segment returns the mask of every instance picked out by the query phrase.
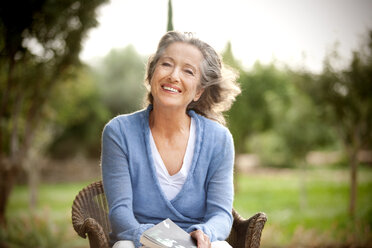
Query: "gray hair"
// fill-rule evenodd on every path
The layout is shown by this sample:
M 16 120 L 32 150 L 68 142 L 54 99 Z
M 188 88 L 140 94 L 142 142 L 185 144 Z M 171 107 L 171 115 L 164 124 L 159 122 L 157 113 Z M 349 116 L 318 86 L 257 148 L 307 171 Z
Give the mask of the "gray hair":
M 156 53 L 149 58 L 146 71 L 145 81 L 145 85 L 148 91 L 147 98 L 147 103 L 152 105 L 153 101 L 150 84 L 152 78 L 157 64 L 167 47 L 174 42 L 181 42 L 193 45 L 194 46 L 199 49 L 203 56 L 203 59 L 200 70 L 201 71 L 200 86 L 204 91 L 201 96 L 197 101 L 193 101 L 188 105 L 187 109 L 192 110 L 210 119 L 216 120 L 222 124 L 225 124 L 225 120 L 223 112 L 229 110 L 237 95 L 241 92 L 239 86 L 236 81 L 238 73 L 224 65 L 220 57 L 212 47 L 206 43 L 195 37 L 190 33 L 183 33 L 175 31 L 169 31 L 160 40 Z

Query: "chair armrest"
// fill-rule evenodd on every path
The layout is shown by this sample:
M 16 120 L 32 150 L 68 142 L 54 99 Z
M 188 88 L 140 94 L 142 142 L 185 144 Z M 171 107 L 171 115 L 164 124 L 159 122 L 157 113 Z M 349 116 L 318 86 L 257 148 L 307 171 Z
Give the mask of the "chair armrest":
M 233 247 L 242 248 L 260 248 L 260 243 L 262 231 L 267 220 L 267 217 L 265 213 L 260 212 L 247 219 L 242 218 L 234 209 L 232 213 L 234 218 L 233 226 L 230 235 L 227 240 Z
M 86 218 L 83 222 L 77 223 L 78 222 L 73 223 L 73 226 L 75 230 L 81 237 L 86 238 L 86 235 L 88 235 L 90 246 L 92 248 L 96 247 L 99 248 L 108 248 L 109 244 L 103 229 L 101 226 L 95 219 L 91 218 Z
M 74 201 L 72 207 L 72 222 L 74 230 L 78 233 L 78 235 L 85 239 L 88 234 L 90 248 L 108 248 L 109 244 L 108 240 L 103 228 L 100 224 L 96 219 L 91 217 L 91 215 L 94 211 L 96 206 L 93 205 L 94 202 L 91 199 L 92 195 L 97 195 L 96 189 L 92 194 L 90 187 L 87 187 L 79 192 Z

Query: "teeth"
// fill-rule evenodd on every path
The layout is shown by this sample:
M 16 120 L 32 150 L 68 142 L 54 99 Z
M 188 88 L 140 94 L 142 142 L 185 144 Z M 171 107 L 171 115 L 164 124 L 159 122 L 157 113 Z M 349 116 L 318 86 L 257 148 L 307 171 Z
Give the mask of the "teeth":
M 164 86 L 162 87 L 166 90 L 167 90 L 177 93 L 178 93 L 178 90 L 175 89 L 170 87 Z

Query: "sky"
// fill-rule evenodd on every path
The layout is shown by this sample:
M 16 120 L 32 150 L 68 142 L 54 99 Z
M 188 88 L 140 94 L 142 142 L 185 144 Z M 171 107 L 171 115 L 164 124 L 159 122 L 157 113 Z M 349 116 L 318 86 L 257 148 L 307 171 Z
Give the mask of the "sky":
M 175 30 L 193 32 L 201 39 L 209 44 L 221 53 L 230 40 L 234 56 L 247 70 L 257 61 L 266 64 L 274 60 L 278 63 L 288 65 L 293 68 L 304 68 L 314 71 L 321 71 L 323 58 L 337 45 L 339 54 L 345 65 L 349 61 L 353 50 L 357 49 L 367 34 L 368 30 L 372 30 L 372 0 L 173 0 L 173 24 Z M 122 48 L 132 44 L 140 54 L 146 56 L 154 53 L 159 40 L 166 31 L 167 23 L 168 0 L 112 0 L 97 10 L 99 26 L 90 30 L 87 37 L 83 43 L 83 49 L 80 55 L 82 60 L 89 63 L 100 57 L 105 56 L 112 48 Z

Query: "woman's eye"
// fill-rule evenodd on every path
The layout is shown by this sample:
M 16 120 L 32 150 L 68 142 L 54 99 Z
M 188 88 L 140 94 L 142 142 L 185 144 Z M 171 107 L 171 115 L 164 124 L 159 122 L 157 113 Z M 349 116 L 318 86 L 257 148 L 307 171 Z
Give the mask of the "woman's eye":
M 190 75 L 194 75 L 194 72 L 192 70 L 188 69 L 186 69 L 185 72 Z
M 167 67 L 171 66 L 171 64 L 167 62 L 164 62 L 163 61 L 162 66 L 166 66 Z

